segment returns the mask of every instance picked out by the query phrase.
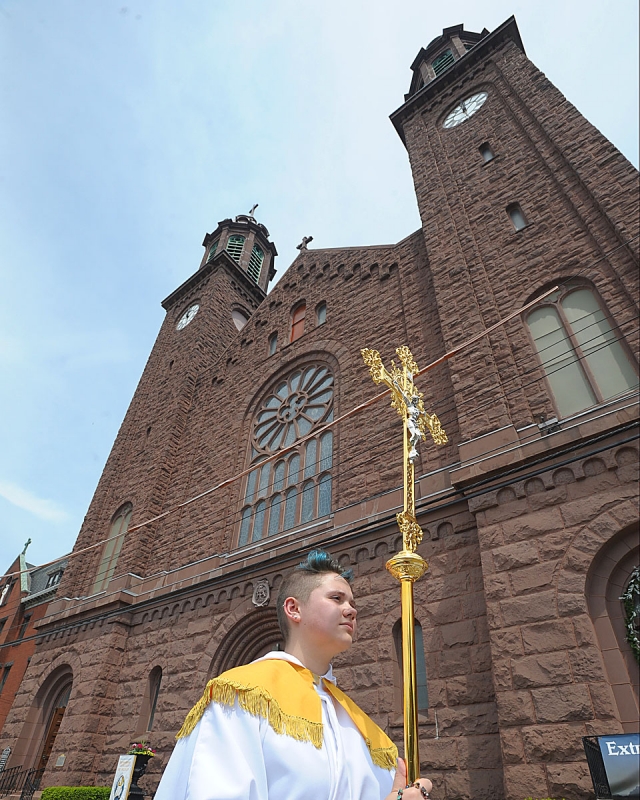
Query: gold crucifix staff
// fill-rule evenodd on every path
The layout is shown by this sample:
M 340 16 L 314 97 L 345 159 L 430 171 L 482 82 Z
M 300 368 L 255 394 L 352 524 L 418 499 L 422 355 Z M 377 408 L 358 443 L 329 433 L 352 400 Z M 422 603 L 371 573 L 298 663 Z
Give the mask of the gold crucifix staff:
M 413 382 L 413 377 L 419 370 L 408 346 L 395 349 L 402 366 L 396 366 L 392 360 L 390 372 L 385 369 L 378 351 L 370 349 L 361 350 L 364 361 L 369 368 L 372 379 L 377 384 L 383 383 L 392 391 L 391 403 L 403 420 L 404 510 L 397 514 L 398 525 L 403 537 L 403 549 L 387 562 L 386 567 L 401 585 L 403 677 L 404 723 L 404 743 L 408 783 L 413 783 L 419 776 L 419 760 L 417 718 L 417 698 L 413 584 L 428 568 L 427 562 L 415 551 L 423 538 L 423 533 L 416 520 L 414 491 L 415 475 L 414 466 L 418 456 L 417 446 L 421 440 L 426 440 L 427 429 L 437 445 L 445 444 L 448 440 L 437 416 L 425 412 L 422 393 L 418 391 Z

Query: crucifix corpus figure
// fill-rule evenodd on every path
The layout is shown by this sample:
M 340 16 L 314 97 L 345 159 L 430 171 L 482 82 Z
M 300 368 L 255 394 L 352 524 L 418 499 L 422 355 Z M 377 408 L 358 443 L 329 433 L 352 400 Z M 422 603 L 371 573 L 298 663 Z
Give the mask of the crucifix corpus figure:
M 378 351 L 364 348 L 361 353 L 375 384 L 385 384 L 391 391 L 392 396 L 391 403 L 403 420 L 403 458 L 404 504 L 403 511 L 397 514 L 397 520 L 403 539 L 403 549 L 389 560 L 386 566 L 389 571 L 401 584 L 404 722 L 404 741 L 408 783 L 412 784 L 419 770 L 418 731 L 417 724 L 417 695 L 413 584 L 429 567 L 416 550 L 422 539 L 423 533 L 416 519 L 414 490 L 415 476 L 415 463 L 418 457 L 418 444 L 425 439 L 428 429 L 435 444 L 445 444 L 448 440 L 437 416 L 425 412 L 422 393 L 414 386 L 413 377 L 419 372 L 418 367 L 409 348 L 405 346 L 395 349 L 401 365 L 391 362 L 391 370 L 385 369 Z

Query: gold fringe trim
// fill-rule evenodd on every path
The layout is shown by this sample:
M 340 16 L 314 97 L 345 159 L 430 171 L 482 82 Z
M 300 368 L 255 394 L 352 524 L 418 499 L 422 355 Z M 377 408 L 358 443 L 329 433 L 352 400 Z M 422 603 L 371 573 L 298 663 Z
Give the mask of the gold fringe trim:
M 261 687 L 248 687 L 233 681 L 213 679 L 208 684 L 202 697 L 190 711 L 175 739 L 186 737 L 192 733 L 211 701 L 228 706 L 233 706 L 237 698 L 239 704 L 247 713 L 264 718 L 276 733 L 286 735 L 297 740 L 310 742 L 318 749 L 322 749 L 323 737 L 323 727 L 321 722 L 314 722 L 284 713 L 278 703 L 268 691 Z
M 372 749 L 369 741 L 366 741 L 371 756 L 372 762 L 377 766 L 386 770 L 394 770 L 397 766 L 398 751 L 395 745 L 385 748 Z

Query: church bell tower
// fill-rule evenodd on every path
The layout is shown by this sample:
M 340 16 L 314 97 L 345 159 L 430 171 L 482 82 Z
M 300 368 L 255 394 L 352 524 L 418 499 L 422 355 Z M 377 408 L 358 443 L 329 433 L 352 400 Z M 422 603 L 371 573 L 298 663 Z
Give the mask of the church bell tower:
M 616 274 L 631 286 L 637 279 L 636 170 L 568 101 L 527 57 L 513 16 L 494 31 L 470 32 L 460 25 L 444 29 L 414 60 L 409 90 L 402 105 L 390 117 L 408 152 L 446 350 L 452 349 L 470 335 L 481 332 L 557 282 L 579 281 L 592 291 L 604 313 Z M 450 364 L 463 440 L 527 425 L 538 418 L 557 416 L 558 407 L 544 380 L 527 391 L 518 377 L 519 361 L 532 353 L 530 340 L 516 341 L 507 327 L 475 348 L 473 357 L 463 354 Z M 628 308 L 634 300 L 629 293 L 615 302 Z M 478 381 L 478 358 L 484 367 Z M 490 393 L 492 405 L 481 401 Z M 529 369 L 537 368 L 533 357 Z

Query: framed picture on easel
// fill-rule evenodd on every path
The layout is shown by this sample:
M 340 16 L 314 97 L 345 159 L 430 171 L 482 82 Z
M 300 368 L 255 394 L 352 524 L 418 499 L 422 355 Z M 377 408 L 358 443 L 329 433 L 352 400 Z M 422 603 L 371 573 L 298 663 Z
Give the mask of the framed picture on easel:
M 120 755 L 111 790 L 109 800 L 127 800 L 128 795 L 132 780 L 136 759 L 136 755 Z

